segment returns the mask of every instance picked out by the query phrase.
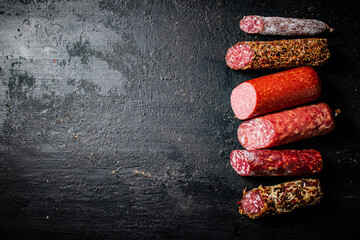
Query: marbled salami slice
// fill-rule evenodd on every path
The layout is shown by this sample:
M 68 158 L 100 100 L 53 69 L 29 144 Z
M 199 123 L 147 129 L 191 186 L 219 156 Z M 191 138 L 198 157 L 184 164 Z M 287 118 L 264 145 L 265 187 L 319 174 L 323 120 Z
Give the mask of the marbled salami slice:
M 296 209 L 314 205 L 320 202 L 323 196 L 323 192 L 318 179 L 302 179 L 283 183 L 273 186 L 266 186 L 264 187 L 260 186 L 247 192 L 244 191 L 242 199 L 239 203 L 239 213 L 254 219 L 263 216 L 281 214 L 291 212 Z
M 243 31 L 247 33 L 254 34 L 260 33 L 264 31 L 264 26 L 265 20 L 264 22 L 264 17 L 259 16 L 255 16 L 251 15 L 253 16 L 245 16 L 240 22 L 240 27 Z
M 249 215 L 257 215 L 264 209 L 265 205 L 265 204 L 260 194 L 259 194 L 254 191 L 250 191 L 246 194 L 245 194 L 241 202 L 241 205 L 242 211 Z
M 310 102 L 319 97 L 321 93 L 321 84 L 317 72 L 312 68 L 307 66 L 293 69 L 265 76 L 247 81 L 239 85 L 232 91 L 231 98 L 231 105 L 236 117 L 242 120 L 257 116 L 276 111 Z
M 287 110 L 258 117 L 245 121 L 238 127 L 238 138 L 242 146 L 249 150 L 273 147 L 280 145 L 330 133 L 335 128 L 334 114 L 328 105 L 324 103 L 317 103 L 319 104 L 310 105 Z
M 226 60 L 231 68 L 236 67 L 242 68 L 245 67 L 250 64 L 253 59 L 254 55 L 254 53 L 250 46 L 246 44 L 238 44 L 228 50 L 228 56 L 227 54 Z
M 230 163 L 234 170 L 239 174 L 243 176 L 308 176 L 320 173 L 323 165 L 322 156 L 318 151 L 311 149 L 307 150 L 233 150 L 230 155 Z
M 266 17 L 260 16 L 250 15 L 244 17 L 240 22 L 240 28 L 245 32 L 251 34 L 271 35 L 290 36 L 311 36 L 315 35 L 320 34 L 327 31 L 332 32 L 335 30 L 327 25 L 327 24 L 321 21 L 313 19 L 283 18 L 285 17 Z
M 330 53 L 327 47 L 327 39 L 311 38 L 307 38 L 305 39 L 294 39 L 270 41 L 250 41 L 240 42 L 228 49 L 226 56 L 227 65 L 231 68 L 236 70 L 255 69 L 280 69 L 304 66 L 317 66 L 321 65 L 330 57 Z

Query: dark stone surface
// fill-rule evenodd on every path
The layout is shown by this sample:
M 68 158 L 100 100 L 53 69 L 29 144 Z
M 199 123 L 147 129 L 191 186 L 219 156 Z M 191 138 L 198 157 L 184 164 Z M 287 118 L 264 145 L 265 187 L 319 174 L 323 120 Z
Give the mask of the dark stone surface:
M 0 232 L 8 239 L 237 239 L 343 239 L 357 232 L 360 195 L 360 153 L 359 78 L 360 72 L 359 1 L 339 1 L 330 3 L 326 1 L 171 1 L 159 0 L 137 1 L 91 0 L 73 1 L 6 0 L 0 3 Z M 241 82 L 277 71 L 233 71 L 226 66 L 225 55 L 228 48 L 240 40 L 272 40 L 280 37 L 250 36 L 240 31 L 238 24 L 243 15 L 250 14 L 320 19 L 337 29 L 335 33 L 322 35 L 328 39 L 332 57 L 326 64 L 316 69 L 323 80 L 323 94 L 317 102 L 324 101 L 335 109 L 340 108 L 342 112 L 338 118 L 336 130 L 328 135 L 287 145 L 280 148 L 315 148 L 324 155 L 324 170 L 320 177 L 325 190 L 325 198 L 321 204 L 285 215 L 253 220 L 238 214 L 236 202 L 240 200 L 243 189 L 286 181 L 292 178 L 244 178 L 237 175 L 228 163 L 231 150 L 241 147 L 236 138 L 236 131 L 240 121 L 234 118 L 229 99 L 232 89 Z

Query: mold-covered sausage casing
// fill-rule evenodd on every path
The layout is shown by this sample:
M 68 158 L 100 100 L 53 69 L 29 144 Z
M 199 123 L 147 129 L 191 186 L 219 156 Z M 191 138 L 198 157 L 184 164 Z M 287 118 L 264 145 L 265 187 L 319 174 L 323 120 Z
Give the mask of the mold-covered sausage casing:
M 334 114 L 328 105 L 324 103 L 319 103 L 311 105 L 299 107 L 254 118 L 243 122 L 238 129 L 238 139 L 242 146 L 249 150 L 273 147 L 280 145 L 330 133 L 335 128 Z
M 294 39 L 270 41 L 248 41 L 240 42 L 228 49 L 226 56 L 227 65 L 231 68 L 236 70 L 255 69 L 281 69 L 305 66 L 318 66 L 323 64 L 330 56 L 330 52 L 327 46 L 327 40 L 318 38 L 307 38 L 303 39 Z
M 253 117 L 276 111 L 303 104 L 313 101 L 319 97 L 321 93 L 321 83 L 317 73 L 312 67 L 305 66 L 284 71 L 250 80 L 242 83 L 233 89 L 230 100 L 232 108 L 237 118 L 244 120 Z
M 291 212 L 296 209 L 317 204 L 321 201 L 323 194 L 319 179 L 302 179 L 283 183 L 273 186 L 266 186 L 264 187 L 260 186 L 247 192 L 245 190 L 239 207 L 239 213 L 254 219 L 263 216 L 270 215 L 274 215 Z
M 230 161 L 231 165 L 236 172 L 242 176 L 308 176 L 320 173 L 323 165 L 321 153 L 312 149 L 307 150 L 233 150 L 230 155 Z
M 328 31 L 332 32 L 334 29 L 329 27 L 327 24 L 321 21 L 313 19 L 286 18 L 282 17 L 267 17 L 255 15 L 244 16 L 244 17 L 240 22 L 240 28 L 245 32 L 251 34 L 271 35 L 288 36 L 310 36 L 323 33 L 323 32 Z

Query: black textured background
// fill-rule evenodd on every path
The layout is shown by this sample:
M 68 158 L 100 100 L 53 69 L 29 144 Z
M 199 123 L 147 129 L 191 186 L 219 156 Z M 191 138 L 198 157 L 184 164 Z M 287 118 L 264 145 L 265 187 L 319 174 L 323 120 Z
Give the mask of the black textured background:
M 360 72 L 359 1 L 236 1 L 158 0 L 136 1 L 92 0 L 66 1 L 24 0 L 20 1 L 2 0 L 0 6 L 0 227 L 1 239 L 241 239 L 343 239 L 354 235 L 359 228 L 360 198 L 360 131 L 359 110 Z M 232 89 L 241 82 L 277 71 L 233 71 L 226 66 L 225 55 L 228 48 L 241 40 L 272 40 L 280 37 L 253 36 L 241 32 L 238 25 L 242 16 L 250 14 L 320 19 L 336 29 L 335 33 L 321 35 L 327 38 L 332 57 L 326 64 L 316 69 L 323 80 L 323 94 L 317 102 L 326 102 L 334 109 L 342 109 L 334 132 L 328 135 L 287 145 L 280 148 L 315 148 L 323 154 L 324 168 L 320 178 L 325 190 L 325 198 L 321 204 L 284 215 L 252 220 L 237 213 L 237 203 L 241 198 L 243 189 L 283 182 L 292 178 L 244 178 L 235 173 L 229 163 L 229 155 L 232 149 L 242 149 L 235 135 L 240 121 L 234 118 L 229 99 Z

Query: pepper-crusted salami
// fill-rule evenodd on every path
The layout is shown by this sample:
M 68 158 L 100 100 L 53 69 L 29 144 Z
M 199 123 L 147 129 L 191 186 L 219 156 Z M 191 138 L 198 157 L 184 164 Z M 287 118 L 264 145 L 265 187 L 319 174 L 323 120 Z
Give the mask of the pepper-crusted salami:
M 234 170 L 239 174 L 243 176 L 308 176 L 319 173 L 322 169 L 323 163 L 321 154 L 317 151 L 312 149 L 307 150 L 233 150 L 230 155 L 230 163 Z
M 240 42 L 228 49 L 226 56 L 227 65 L 231 68 L 236 70 L 255 69 L 280 69 L 304 66 L 318 66 L 322 64 L 330 57 L 330 53 L 327 47 L 327 40 L 318 38 L 308 38 L 304 39 L 294 39 L 270 41 L 248 41 Z
M 320 80 L 316 72 L 313 68 L 307 66 L 293 69 L 265 76 L 247 81 L 239 85 L 232 91 L 231 98 L 231 105 L 236 117 L 242 120 L 257 116 L 310 102 L 319 97 L 321 92 L 321 85 Z
M 249 150 L 267 148 L 317 136 L 329 133 L 334 129 L 335 125 L 334 116 L 332 111 L 328 105 L 324 103 L 317 103 L 319 104 L 310 105 L 287 110 L 258 117 L 245 121 L 238 127 L 238 138 L 242 146 Z
M 326 31 L 332 32 L 335 30 L 327 25 L 327 24 L 321 21 L 313 19 L 283 18 L 285 17 L 267 17 L 254 15 L 250 15 L 244 17 L 240 22 L 240 28 L 245 32 L 251 34 L 273 35 L 290 36 L 310 36 L 322 33 Z
M 254 219 L 261 216 L 274 215 L 291 212 L 296 209 L 317 204 L 321 201 L 323 194 L 319 179 L 299 179 L 301 180 L 287 182 L 279 184 L 280 185 L 262 187 L 261 185 L 257 188 L 253 189 L 247 192 L 245 190 L 239 207 L 239 213 Z

